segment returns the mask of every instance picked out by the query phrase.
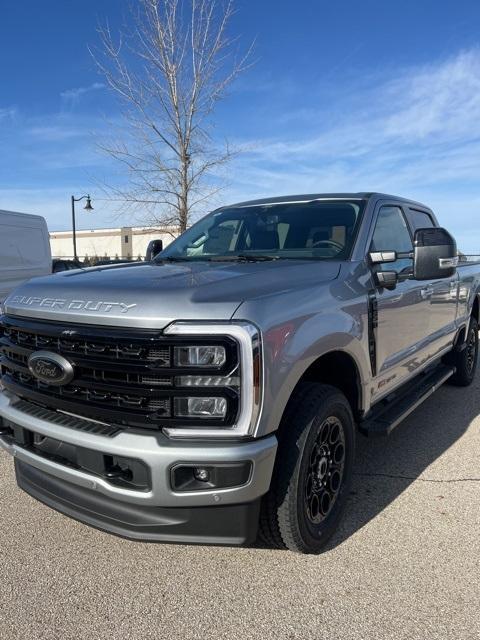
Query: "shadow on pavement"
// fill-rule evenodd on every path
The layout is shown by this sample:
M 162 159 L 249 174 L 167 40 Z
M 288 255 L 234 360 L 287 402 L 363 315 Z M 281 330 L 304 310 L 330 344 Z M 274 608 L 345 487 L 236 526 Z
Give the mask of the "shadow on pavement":
M 469 388 L 454 387 L 447 384 L 436 392 L 395 429 L 388 438 L 368 439 L 358 434 L 355 474 L 351 493 L 340 528 L 325 548 L 327 552 L 341 544 L 384 510 L 400 495 L 465 433 L 471 423 L 480 412 L 480 374 Z M 270 548 L 259 540 L 255 542 L 254 548 Z M 462 473 L 459 468 L 458 478 Z
M 336 547 L 364 526 L 379 514 L 400 495 L 433 463 L 460 439 L 480 412 L 480 377 L 468 389 L 445 385 L 435 393 L 394 430 L 390 437 L 384 439 L 370 440 L 360 436 L 357 441 L 357 451 L 354 481 L 349 502 L 340 528 L 328 545 L 327 550 Z M 455 477 L 461 477 L 462 473 L 461 467 Z M 393 481 L 384 481 L 390 477 Z M 374 481 L 364 482 L 369 479 Z

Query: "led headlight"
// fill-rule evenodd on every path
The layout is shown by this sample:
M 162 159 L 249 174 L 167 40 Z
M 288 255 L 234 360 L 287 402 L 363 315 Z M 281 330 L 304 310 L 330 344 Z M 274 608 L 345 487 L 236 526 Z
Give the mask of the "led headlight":
M 187 346 L 175 347 L 174 354 L 175 365 L 181 367 L 220 367 L 226 363 L 226 351 L 224 346 L 218 345 L 206 346 Z
M 165 336 L 173 341 L 176 336 L 180 338 L 173 348 L 174 366 L 179 370 L 174 378 L 174 383 L 172 407 L 173 425 L 162 424 L 163 431 L 167 436 L 175 438 L 210 438 L 247 437 L 255 433 L 261 409 L 262 399 L 263 368 L 261 334 L 253 324 L 244 321 L 234 322 L 218 322 L 176 321 L 164 329 Z
M 186 417 L 207 419 L 224 418 L 227 411 L 227 400 L 223 397 L 181 397 L 174 400 L 174 412 L 176 417 Z
M 176 385 L 182 387 L 213 387 L 211 386 L 220 387 L 231 387 L 238 388 L 240 384 L 240 378 L 237 376 L 202 376 L 191 375 L 187 376 L 180 376 L 175 379 Z

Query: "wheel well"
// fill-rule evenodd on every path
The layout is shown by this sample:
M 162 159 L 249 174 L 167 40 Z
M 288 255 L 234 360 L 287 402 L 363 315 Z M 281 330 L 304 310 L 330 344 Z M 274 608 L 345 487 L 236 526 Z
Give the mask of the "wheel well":
M 479 317 L 480 319 L 479 291 L 475 295 L 474 300 L 472 306 L 471 316 L 475 318 L 477 322 L 480 322 Z M 468 322 L 466 326 L 462 327 L 459 332 L 454 343 L 456 345 L 462 345 L 466 338 L 466 334 L 468 326 Z
M 472 311 L 471 315 L 477 320 L 478 323 L 479 319 L 479 298 L 478 291 L 475 296 L 474 303 L 473 301 Z
M 359 373 L 355 362 L 349 354 L 341 351 L 334 351 L 326 354 L 318 358 L 303 374 L 298 383 L 307 382 L 315 382 L 328 384 L 337 388 L 343 392 L 349 402 L 355 417 L 359 416 L 360 398 L 361 389 Z

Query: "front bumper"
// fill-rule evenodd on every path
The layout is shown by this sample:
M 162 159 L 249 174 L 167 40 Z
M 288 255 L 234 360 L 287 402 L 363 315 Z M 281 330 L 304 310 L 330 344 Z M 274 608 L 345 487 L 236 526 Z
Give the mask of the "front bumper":
M 149 469 L 150 483 L 148 490 L 137 490 L 113 485 L 105 479 L 40 455 L 21 446 L 5 436 L 0 436 L 0 447 L 15 457 L 18 484 L 30 494 L 60 511 L 89 524 L 127 537 L 151 540 L 187 541 L 238 544 L 254 537 L 259 500 L 269 489 L 277 445 L 276 436 L 245 442 L 192 442 L 170 440 L 160 432 L 119 431 L 113 435 L 103 435 L 85 430 L 82 419 L 77 427 L 74 419 L 69 419 L 68 426 L 64 426 L 65 420 L 48 420 L 51 411 L 40 409 L 28 412 L 18 409 L 26 404 L 18 403 L 16 398 L 0 393 L 0 416 L 4 424 L 18 425 L 41 437 L 51 438 L 66 444 L 100 452 L 104 455 L 133 458 L 144 464 Z M 219 463 L 234 463 L 250 461 L 252 468 L 248 481 L 240 486 L 193 491 L 174 491 L 171 484 L 171 469 L 179 464 L 212 465 Z
M 161 507 L 136 505 L 111 499 L 99 493 L 59 479 L 16 459 L 15 466 L 18 485 L 31 496 L 62 513 L 89 525 L 116 535 L 136 540 L 155 542 L 239 545 L 255 541 L 257 531 L 260 499 L 244 504 L 198 507 Z

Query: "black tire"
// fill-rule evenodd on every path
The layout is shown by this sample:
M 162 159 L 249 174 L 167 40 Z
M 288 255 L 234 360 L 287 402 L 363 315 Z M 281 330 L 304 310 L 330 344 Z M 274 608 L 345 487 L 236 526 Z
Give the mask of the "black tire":
M 478 324 L 475 318 L 471 317 L 466 338 L 465 347 L 461 350 L 452 352 L 448 360 L 449 364 L 455 366 L 456 370 L 454 375 L 450 377 L 449 382 L 456 386 L 468 386 L 473 382 L 476 372 L 478 356 Z
M 352 479 L 355 448 L 355 426 L 350 406 L 344 395 L 334 387 L 315 383 L 304 383 L 290 400 L 279 430 L 279 447 L 270 490 L 263 500 L 260 521 L 260 537 L 270 545 L 302 553 L 320 553 L 338 526 L 349 494 Z

